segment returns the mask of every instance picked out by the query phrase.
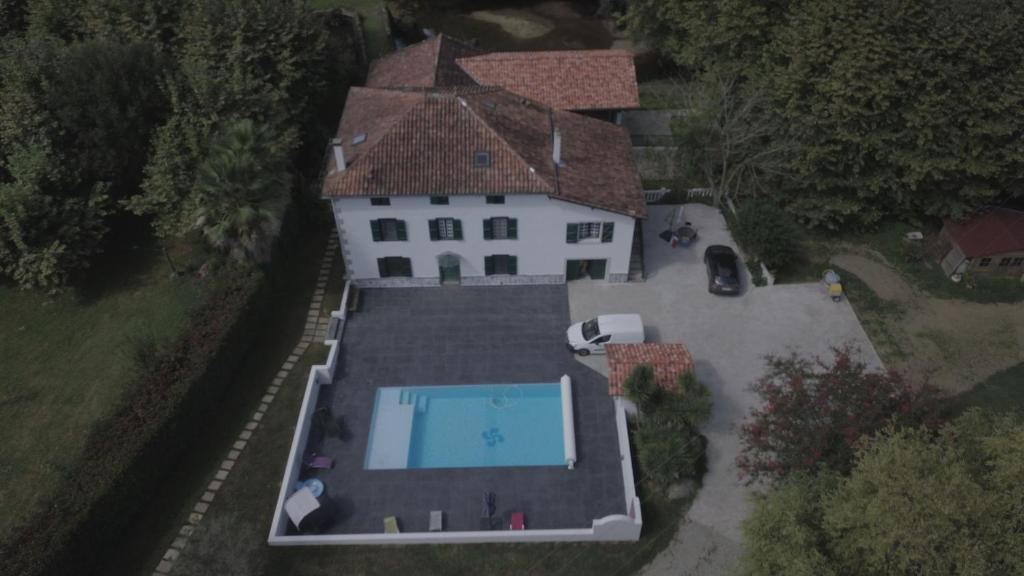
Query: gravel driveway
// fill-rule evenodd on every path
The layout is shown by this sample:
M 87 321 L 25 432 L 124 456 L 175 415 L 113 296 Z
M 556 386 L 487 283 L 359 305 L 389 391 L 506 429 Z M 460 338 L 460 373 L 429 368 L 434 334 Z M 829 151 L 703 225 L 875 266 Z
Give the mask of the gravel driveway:
M 685 218 L 699 229 L 698 243 L 687 248 L 673 248 L 657 237 L 677 206 L 651 206 L 644 228 L 646 283 L 616 285 L 579 280 L 569 284 L 570 315 L 574 322 L 605 313 L 640 313 L 644 319 L 649 342 L 683 342 L 691 351 L 699 378 L 712 392 L 714 403 L 712 418 L 703 431 L 709 440 L 708 469 L 701 490 L 669 547 L 640 572 L 645 575 L 705 575 L 730 573 L 741 550 L 741 523 L 750 510 L 749 489 L 739 482 L 734 461 L 739 452 L 738 425 L 757 400 L 747 387 L 763 373 L 764 355 L 794 351 L 806 355 L 830 355 L 830 348 L 847 342 L 859 347 L 869 365 L 882 365 L 848 302 L 832 303 L 818 283 L 750 288 L 747 276 L 743 278 L 747 290 L 738 298 L 709 295 L 702 259 L 703 250 L 710 244 L 735 245 L 719 211 L 705 205 L 689 204 L 684 207 Z M 605 374 L 608 368 L 604 357 L 593 356 L 580 361 Z

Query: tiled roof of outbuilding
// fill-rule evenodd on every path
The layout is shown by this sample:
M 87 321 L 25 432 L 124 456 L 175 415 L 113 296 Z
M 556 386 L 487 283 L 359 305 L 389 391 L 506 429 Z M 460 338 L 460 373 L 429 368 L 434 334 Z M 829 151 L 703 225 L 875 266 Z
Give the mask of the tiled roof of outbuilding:
M 693 359 L 684 344 L 643 343 L 637 344 L 607 344 L 606 349 L 609 368 L 609 394 L 614 395 L 624 395 L 624 382 L 636 366 L 643 364 L 651 365 L 655 374 L 655 380 L 662 389 L 674 391 L 677 387 L 677 379 L 680 374 L 694 368 Z
M 1012 252 L 1024 251 L 1024 211 L 1007 208 L 997 207 L 961 222 L 947 220 L 944 226 L 947 233 L 959 247 L 966 257 L 973 258 L 990 256 Z
M 476 83 L 455 63 L 458 58 L 480 55 L 485 52 L 443 34 L 403 48 L 398 51 L 375 60 L 372 64 L 366 82 L 367 87 L 385 88 L 400 87 L 434 87 L 472 85 Z

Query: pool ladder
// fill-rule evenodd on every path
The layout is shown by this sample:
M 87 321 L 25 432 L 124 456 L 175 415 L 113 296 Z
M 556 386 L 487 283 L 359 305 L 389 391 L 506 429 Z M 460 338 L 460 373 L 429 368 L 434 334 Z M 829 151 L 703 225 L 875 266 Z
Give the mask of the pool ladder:
M 426 412 L 429 404 L 429 398 L 412 392 L 408 390 L 402 390 L 399 399 L 399 405 L 414 405 L 416 413 L 420 413 L 421 414 Z

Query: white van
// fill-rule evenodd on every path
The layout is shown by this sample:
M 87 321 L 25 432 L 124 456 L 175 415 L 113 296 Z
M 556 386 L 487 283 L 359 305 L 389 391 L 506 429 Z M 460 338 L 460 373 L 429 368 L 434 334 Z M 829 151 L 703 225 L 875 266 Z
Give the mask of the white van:
M 568 348 L 573 352 L 583 356 L 593 353 L 605 353 L 604 345 L 608 343 L 641 343 L 645 341 L 644 329 L 640 315 L 636 314 L 615 314 L 611 315 L 602 315 L 588 321 L 577 323 L 569 327 L 567 331 Z

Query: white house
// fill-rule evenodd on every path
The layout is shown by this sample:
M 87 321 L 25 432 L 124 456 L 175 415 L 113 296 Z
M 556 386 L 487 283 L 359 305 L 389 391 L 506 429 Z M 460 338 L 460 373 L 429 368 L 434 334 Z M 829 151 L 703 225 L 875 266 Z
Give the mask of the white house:
M 349 279 L 363 287 L 404 286 L 560 283 L 582 277 L 622 283 L 628 278 L 635 223 L 646 215 L 640 179 L 633 161 L 628 133 L 619 126 L 569 111 L 554 109 L 498 87 L 462 85 L 437 87 L 351 88 L 337 134 L 328 155 L 322 193 L 331 201 Z

